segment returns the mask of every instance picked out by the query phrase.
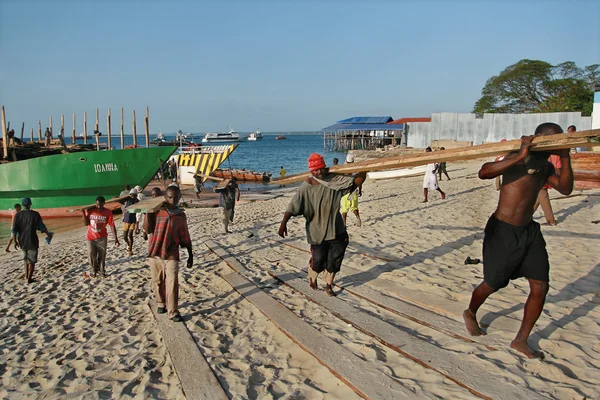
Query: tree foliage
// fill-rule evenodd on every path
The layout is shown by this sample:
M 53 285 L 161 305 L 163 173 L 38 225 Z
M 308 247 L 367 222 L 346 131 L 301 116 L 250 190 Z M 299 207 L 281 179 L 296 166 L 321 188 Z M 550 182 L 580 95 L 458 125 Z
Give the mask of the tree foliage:
M 581 111 L 583 115 L 591 115 L 593 103 L 593 92 L 595 84 L 600 84 L 600 63 L 580 68 L 573 62 L 568 61 L 555 65 L 542 61 L 524 59 L 506 68 L 498 75 L 488 79 L 482 91 L 482 97 L 475 103 L 473 113 L 516 113 Z

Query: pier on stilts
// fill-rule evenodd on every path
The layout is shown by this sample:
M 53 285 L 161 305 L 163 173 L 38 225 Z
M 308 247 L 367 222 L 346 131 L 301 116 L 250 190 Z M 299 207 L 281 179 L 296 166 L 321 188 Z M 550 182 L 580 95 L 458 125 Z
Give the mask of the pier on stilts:
M 334 151 L 343 152 L 351 150 L 373 150 L 387 146 L 400 146 L 404 129 L 404 124 L 390 124 L 394 119 L 389 116 L 383 117 L 355 117 L 339 121 L 335 124 L 323 129 L 324 151 Z

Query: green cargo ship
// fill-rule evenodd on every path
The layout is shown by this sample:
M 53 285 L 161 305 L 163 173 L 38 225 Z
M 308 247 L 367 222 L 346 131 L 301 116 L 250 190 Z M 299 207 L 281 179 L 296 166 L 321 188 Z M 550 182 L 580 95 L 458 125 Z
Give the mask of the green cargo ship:
M 99 151 L 89 151 L 45 156 L 18 161 L 0 164 L 0 217 L 9 217 L 14 204 L 24 197 L 31 197 L 33 204 L 32 208 L 41 213 L 43 217 L 54 217 L 75 216 L 66 212 L 75 206 L 93 204 L 97 196 L 102 195 L 108 199 L 118 195 L 127 183 L 132 186 L 138 185 L 145 187 L 156 174 L 160 168 L 176 150 L 174 145 L 157 147 Z

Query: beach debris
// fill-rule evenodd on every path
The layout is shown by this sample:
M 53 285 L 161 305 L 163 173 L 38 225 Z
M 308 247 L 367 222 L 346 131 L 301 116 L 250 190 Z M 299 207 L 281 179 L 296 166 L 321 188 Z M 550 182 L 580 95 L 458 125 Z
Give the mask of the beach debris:
M 482 261 L 481 260 L 476 258 L 474 259 L 469 258 L 471 257 L 467 257 L 464 263 L 465 265 L 470 264 L 478 264 Z

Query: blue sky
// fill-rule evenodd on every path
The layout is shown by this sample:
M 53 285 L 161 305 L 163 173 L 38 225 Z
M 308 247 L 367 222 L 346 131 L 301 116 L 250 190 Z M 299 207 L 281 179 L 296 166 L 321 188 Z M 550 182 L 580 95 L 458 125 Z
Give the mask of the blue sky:
M 143 114 L 149 105 L 151 132 L 226 130 L 228 125 L 239 131 L 283 131 L 316 130 L 345 118 L 360 115 L 390 115 L 394 118 L 428 116 L 434 111 L 470 112 L 486 80 L 522 58 L 539 59 L 554 63 L 573 61 L 582 66 L 600 62 L 600 1 L 473 1 L 325 1 L 170 1 L 0 0 L 0 103 L 6 107 L 7 118 L 14 127 L 26 122 L 26 132 L 41 119 L 44 126 L 52 115 L 55 127 L 63 113 L 70 133 L 72 113 L 76 113 L 80 132 L 84 110 L 88 112 L 88 130 L 93 129 L 95 109 L 100 107 L 101 131 L 105 131 L 107 107 L 113 110 L 113 132 L 117 131 L 120 106 L 125 108 L 125 132 L 131 132 L 131 109 L 138 114 L 138 133 L 143 132 Z

